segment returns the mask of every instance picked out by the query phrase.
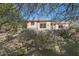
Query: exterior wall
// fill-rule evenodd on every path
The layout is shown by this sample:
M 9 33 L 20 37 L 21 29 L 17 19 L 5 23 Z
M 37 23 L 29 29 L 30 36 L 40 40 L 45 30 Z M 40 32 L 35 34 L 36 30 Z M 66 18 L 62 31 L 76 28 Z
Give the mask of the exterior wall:
M 28 22 L 27 24 L 27 28 L 31 29 L 40 30 L 50 30 L 51 29 L 51 25 L 50 24 L 51 22 L 33 22 L 35 23 L 32 27 L 31 22 Z M 46 28 L 40 28 L 40 23 L 46 23 Z
M 64 26 L 62 27 L 64 28 L 58 28 L 61 29 L 68 29 L 69 27 L 69 23 L 64 23 L 60 25 Z
M 51 22 L 47 22 L 47 25 L 46 25 L 49 30 L 51 30 Z
M 27 28 L 32 29 L 36 29 L 36 26 L 37 24 L 36 21 L 34 25 L 31 25 L 31 22 L 28 22 L 27 24 Z
M 68 29 L 69 27 L 69 23 L 60 23 L 52 22 L 53 25 L 51 25 L 51 22 L 34 22 L 34 25 L 31 25 L 31 22 L 28 22 L 27 24 L 27 28 L 37 30 L 51 30 L 51 29 L 55 30 L 64 29 Z M 40 23 L 46 23 L 46 28 L 40 28 Z M 63 25 L 63 28 L 59 28 L 59 24 Z
M 53 29 L 56 30 L 60 29 L 57 27 L 60 25 L 56 24 L 54 26 L 53 24 Z
M 62 25 L 66 28 L 64 29 L 69 28 L 69 24 L 67 23 L 68 24 L 64 24 Z

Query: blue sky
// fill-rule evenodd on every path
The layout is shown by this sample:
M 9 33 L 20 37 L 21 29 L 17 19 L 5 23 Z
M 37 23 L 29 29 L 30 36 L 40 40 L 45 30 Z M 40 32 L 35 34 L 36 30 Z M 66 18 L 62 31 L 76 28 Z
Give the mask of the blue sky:
M 37 18 L 38 20 L 38 18 L 41 19 L 55 19 L 55 18 L 63 20 L 65 17 L 70 17 L 67 15 L 68 16 L 63 16 L 63 12 L 65 11 L 66 6 L 64 6 L 64 4 L 60 7 L 56 8 L 54 12 L 53 10 L 50 14 L 48 14 L 49 10 L 48 4 L 47 4 L 43 12 L 40 11 L 42 10 L 40 9 L 35 13 L 30 16 L 29 19 Z M 24 19 L 27 19 L 27 14 L 28 16 L 27 12 L 27 8 L 22 7 L 21 13 Z M 75 12 L 77 13 L 78 13 L 78 14 L 75 15 L 79 15 L 79 11 L 79 9 Z M 40 13 L 44 13 L 42 14 Z M 60 3 L 60 5 L 61 5 L 61 4 Z

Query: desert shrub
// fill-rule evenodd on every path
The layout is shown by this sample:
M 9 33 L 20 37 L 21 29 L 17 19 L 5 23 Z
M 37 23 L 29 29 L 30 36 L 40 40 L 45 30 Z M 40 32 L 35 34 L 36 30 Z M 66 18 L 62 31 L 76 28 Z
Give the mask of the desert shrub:
M 36 34 L 36 32 L 34 30 L 26 29 L 24 30 L 20 33 L 21 38 L 25 40 L 31 39 L 35 38 Z
M 25 30 L 21 32 L 20 35 L 21 38 L 20 39 L 24 41 L 23 44 L 25 43 L 25 45 L 27 48 L 28 49 L 27 52 L 34 48 L 35 48 L 36 51 L 38 51 L 37 56 L 38 54 L 43 55 L 57 55 L 58 54 L 55 49 L 55 45 L 56 46 L 60 47 L 57 49 L 60 50 L 61 45 L 63 45 L 64 41 L 64 39 L 62 37 L 54 35 L 53 33 L 49 32 L 36 32 L 32 30 Z M 47 51 L 49 52 L 46 52 Z M 34 52 L 33 51 L 33 53 L 34 53 Z M 59 52 L 59 53 L 60 53 L 61 52 Z
M 73 23 L 70 25 L 70 29 L 79 29 L 79 24 L 77 23 Z
M 79 56 L 79 43 L 69 43 L 71 44 L 67 44 L 65 47 L 67 54 L 73 56 Z
M 63 28 L 62 30 L 58 30 L 53 33 L 64 38 L 65 39 L 70 39 L 73 35 L 77 34 L 73 32 L 68 29 L 64 30 Z
M 65 56 L 66 55 L 79 55 L 79 49 L 78 51 L 79 47 L 78 45 L 79 45 L 78 43 L 77 45 L 78 40 L 79 39 L 75 37 L 76 35 L 76 33 L 71 31 L 68 29 L 66 30 L 60 30 L 56 32 L 55 32 L 57 36 L 62 36 L 60 37 L 64 38 L 65 43 L 64 48 L 66 52 Z
M 40 51 L 41 55 L 44 56 L 57 56 L 58 55 L 54 50 L 50 49 L 44 49 Z
M 6 40 L 10 40 L 13 39 L 12 34 L 7 34 L 6 39 Z
M 22 48 L 17 48 L 16 50 L 16 54 L 20 56 L 26 55 L 24 54 L 28 51 L 25 50 L 28 50 L 24 47 L 20 47 Z
M 76 38 L 77 34 L 76 33 L 69 30 L 69 29 L 67 30 L 60 30 L 56 32 L 55 32 L 57 36 L 62 36 L 60 37 L 64 38 L 65 43 L 64 48 L 66 52 L 66 55 L 79 55 L 79 45 L 78 47 L 79 43 L 78 44 L 79 41 L 77 37 Z

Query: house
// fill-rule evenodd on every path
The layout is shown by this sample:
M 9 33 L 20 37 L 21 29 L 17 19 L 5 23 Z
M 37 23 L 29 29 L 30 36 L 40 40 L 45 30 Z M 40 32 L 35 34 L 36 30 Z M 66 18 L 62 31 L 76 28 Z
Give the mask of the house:
M 40 31 L 45 30 L 54 30 L 67 29 L 69 28 L 69 22 L 66 22 L 62 21 L 64 22 L 60 22 L 49 20 L 31 20 L 27 21 L 27 27 L 28 29 L 32 29 Z

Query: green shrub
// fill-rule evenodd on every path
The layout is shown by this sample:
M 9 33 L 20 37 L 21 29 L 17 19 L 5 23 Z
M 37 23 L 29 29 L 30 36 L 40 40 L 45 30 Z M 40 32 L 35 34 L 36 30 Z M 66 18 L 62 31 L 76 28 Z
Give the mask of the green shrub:
M 70 29 L 79 29 L 79 24 L 75 23 L 73 23 L 70 25 Z
M 6 40 L 10 40 L 13 39 L 12 34 L 7 34 L 6 39 Z
M 79 56 L 79 43 L 69 43 L 71 44 L 67 44 L 65 47 L 67 54 L 73 56 Z
M 35 48 L 37 52 L 38 50 L 39 53 L 36 54 L 39 54 L 40 53 L 40 55 L 45 55 L 43 54 L 47 55 L 53 55 L 57 54 L 55 48 L 56 45 L 60 46 L 61 45 L 64 43 L 64 39 L 62 37 L 54 35 L 53 33 L 49 32 L 34 32 L 36 31 L 25 29 L 27 30 L 25 30 L 20 33 L 20 37 L 22 37 L 19 39 L 24 40 L 24 43 L 22 44 L 27 43 L 25 46 L 28 48 L 30 48 L 28 51 L 33 48 Z M 45 53 L 47 52 L 43 52 L 44 51 L 48 51 L 47 54 Z M 41 53 L 42 51 L 43 53 Z M 51 52 L 51 53 L 50 54 L 50 52 Z
M 16 51 L 17 55 L 21 55 L 22 56 L 23 54 L 24 56 L 27 51 L 25 50 L 28 50 L 24 47 L 23 47 L 16 49 Z
M 70 39 L 74 34 L 75 36 L 75 33 L 70 31 L 70 29 L 65 30 L 64 29 L 56 31 L 53 33 L 64 38 L 65 39 Z
M 21 38 L 25 40 L 31 39 L 35 38 L 36 34 L 36 32 L 34 30 L 26 29 L 24 30 L 20 33 Z

